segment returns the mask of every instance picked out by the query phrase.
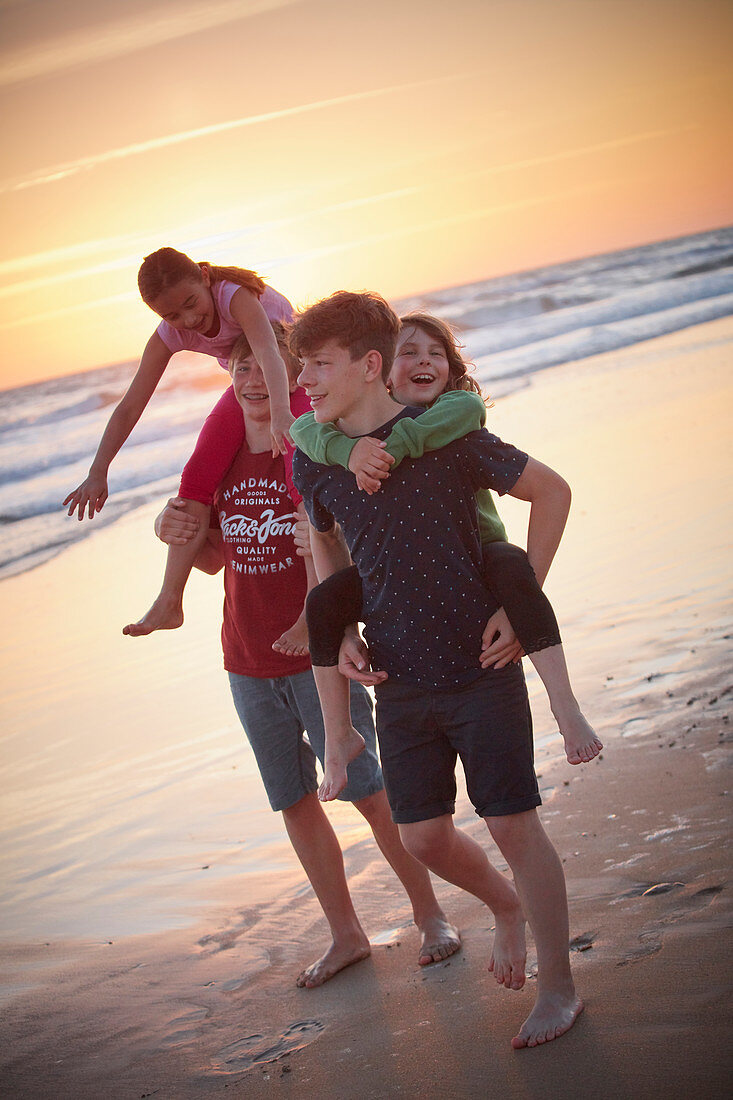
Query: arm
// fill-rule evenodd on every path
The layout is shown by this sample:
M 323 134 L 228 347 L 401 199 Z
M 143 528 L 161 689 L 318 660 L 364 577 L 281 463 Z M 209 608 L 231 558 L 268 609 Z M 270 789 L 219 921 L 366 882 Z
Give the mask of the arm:
M 343 641 L 339 656 L 339 671 L 346 679 L 355 680 L 367 686 L 373 686 L 387 679 L 387 673 L 371 669 L 368 650 L 360 635 L 358 623 L 353 623 L 346 627 Z M 321 532 L 311 526 L 311 547 L 317 574 L 320 581 L 351 564 L 351 558 L 340 528 L 337 524 L 329 531 Z
M 302 451 L 314 462 L 326 465 L 337 465 L 348 468 L 350 454 L 357 440 L 346 436 L 332 424 L 320 424 L 316 422 L 313 412 L 306 412 L 295 421 L 291 428 L 291 435 L 296 447 Z
M 69 505 L 69 517 L 78 508 L 78 519 L 82 520 L 87 506 L 90 520 L 103 507 L 108 495 L 107 476 L 110 465 L 138 421 L 156 388 L 172 354 L 155 331 L 148 341 L 136 373 L 126 393 L 112 414 L 102 437 L 87 478 L 63 502 L 64 506 Z
M 318 580 L 322 581 L 334 573 L 348 567 L 352 564 L 350 555 L 340 527 L 336 524 L 328 531 L 318 531 L 312 524 L 310 528 L 310 536 L 311 550 Z
M 404 417 L 397 422 L 385 442 L 387 450 L 395 457 L 395 466 L 405 458 L 419 458 L 427 451 L 434 451 L 484 426 L 486 418 L 486 408 L 482 399 L 477 393 L 461 390 L 443 393 L 431 407 L 427 409 L 417 418 Z
M 571 491 L 564 479 L 550 468 L 531 457 L 508 495 L 530 502 L 530 512 L 527 541 L 527 555 L 541 587 L 543 585 L 561 539 L 569 511 L 571 499 Z
M 263 307 L 256 295 L 243 287 L 234 293 L 229 307 L 231 314 L 247 337 L 255 357 L 262 370 L 270 399 L 273 456 L 285 452 L 285 443 L 290 441 L 288 433 L 293 420 L 290 410 L 289 380 L 286 367 L 280 354 L 271 324 Z
M 415 419 L 405 417 L 398 421 L 385 441 L 365 437 L 355 440 L 344 435 L 331 424 L 317 424 L 312 413 L 300 417 L 293 429 L 293 437 L 297 446 L 314 461 L 327 465 L 339 465 L 352 471 L 355 475 L 359 488 L 371 494 L 379 489 L 382 480 L 387 477 L 391 464 L 397 465 L 405 458 L 419 458 L 427 451 L 436 450 L 483 426 L 486 418 L 486 409 L 480 395 L 458 389 L 441 395 L 431 408 Z

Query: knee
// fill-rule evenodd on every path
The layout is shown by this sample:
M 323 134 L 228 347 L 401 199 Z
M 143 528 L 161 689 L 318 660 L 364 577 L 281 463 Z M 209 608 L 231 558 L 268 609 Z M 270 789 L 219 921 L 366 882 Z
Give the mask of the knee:
M 513 853 L 526 847 L 531 841 L 533 831 L 539 827 L 539 819 L 535 810 L 531 810 L 526 812 L 493 817 L 485 819 L 492 837 L 501 851 L 507 858 L 511 858 Z
M 399 832 L 403 845 L 410 855 L 425 865 L 429 866 L 435 863 L 437 855 L 446 850 L 447 839 L 446 830 L 441 819 L 434 819 L 429 821 L 399 825 Z

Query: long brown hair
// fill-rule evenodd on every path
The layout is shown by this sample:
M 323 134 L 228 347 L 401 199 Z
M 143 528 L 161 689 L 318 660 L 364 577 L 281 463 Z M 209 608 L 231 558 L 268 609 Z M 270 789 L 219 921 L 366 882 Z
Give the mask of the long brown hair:
M 203 281 L 202 270 L 207 268 L 212 283 L 225 280 L 247 288 L 259 298 L 265 289 L 265 282 L 253 271 L 236 267 L 215 266 L 207 262 L 195 262 L 186 255 L 171 247 L 163 247 L 145 257 L 138 273 L 138 286 L 143 301 L 149 305 L 161 294 L 183 280 L 188 279 L 198 282 Z
M 429 313 L 421 313 L 417 311 L 400 318 L 403 333 L 406 328 L 419 328 L 434 340 L 442 344 L 448 363 L 448 378 L 444 392 L 451 390 L 469 390 L 483 398 L 479 384 L 468 372 L 476 369 L 472 363 L 467 363 L 460 353 L 464 345 L 460 344 L 450 325 Z M 488 403 L 490 398 L 484 398 Z

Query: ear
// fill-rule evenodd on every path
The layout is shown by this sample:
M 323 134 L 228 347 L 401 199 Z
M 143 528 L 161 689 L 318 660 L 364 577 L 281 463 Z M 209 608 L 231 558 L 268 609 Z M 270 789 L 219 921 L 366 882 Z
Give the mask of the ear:
M 368 352 L 364 358 L 364 375 L 365 381 L 372 382 L 381 378 L 382 366 L 382 357 L 380 352 L 372 349 Z
M 209 265 L 206 263 L 201 263 L 199 266 L 201 271 L 202 279 L 206 287 L 209 288 L 211 287 L 211 273 Z

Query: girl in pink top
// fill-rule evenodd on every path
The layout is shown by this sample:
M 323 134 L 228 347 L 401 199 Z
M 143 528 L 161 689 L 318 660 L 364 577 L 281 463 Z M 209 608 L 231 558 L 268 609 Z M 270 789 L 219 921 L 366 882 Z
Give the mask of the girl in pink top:
M 273 455 L 286 452 L 291 442 L 287 431 L 293 421 L 287 372 L 270 321 L 291 321 L 294 310 L 286 298 L 268 286 L 254 271 L 197 263 L 169 246 L 146 257 L 138 273 L 138 284 L 143 301 L 163 319 L 145 347 L 137 373 L 109 420 L 86 480 L 64 499 L 71 517 L 76 510 L 81 521 L 87 511 L 90 519 L 103 507 L 108 495 L 107 474 L 111 463 L 142 414 L 174 353 L 183 349 L 214 355 L 225 369 L 234 343 L 244 332 L 263 371 L 270 400 Z M 182 599 L 183 591 L 199 545 L 206 537 L 210 507 L 215 490 L 245 440 L 242 412 L 230 386 L 205 422 L 193 455 L 183 471 L 180 492 L 197 531 L 195 539 L 183 545 L 170 547 L 162 591 L 146 615 L 139 622 L 125 627 L 125 633 L 135 636 L 180 626 L 183 620 Z

